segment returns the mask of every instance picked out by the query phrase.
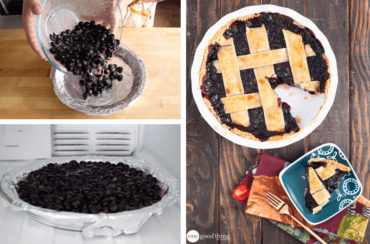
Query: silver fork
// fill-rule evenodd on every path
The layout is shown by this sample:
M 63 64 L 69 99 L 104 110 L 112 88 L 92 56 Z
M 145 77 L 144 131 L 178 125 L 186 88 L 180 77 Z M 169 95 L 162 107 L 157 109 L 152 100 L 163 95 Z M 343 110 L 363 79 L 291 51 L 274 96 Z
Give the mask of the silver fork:
M 270 192 L 269 192 L 264 196 L 263 196 L 268 203 L 277 210 L 280 214 L 284 214 L 288 215 L 296 222 L 300 225 L 308 232 L 317 239 L 320 243 L 324 244 L 328 244 L 325 241 L 309 228 L 302 223 L 292 215 L 291 215 L 289 211 L 289 207 L 285 202 L 275 195 Z

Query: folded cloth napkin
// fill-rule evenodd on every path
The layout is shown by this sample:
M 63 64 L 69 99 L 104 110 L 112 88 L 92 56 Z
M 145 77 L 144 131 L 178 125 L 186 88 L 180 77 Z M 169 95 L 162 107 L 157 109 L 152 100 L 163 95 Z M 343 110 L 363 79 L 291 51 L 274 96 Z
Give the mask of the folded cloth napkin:
M 278 196 L 288 204 L 290 209 L 290 213 L 292 214 L 307 226 L 314 230 L 318 235 L 328 242 L 333 243 L 362 243 L 366 230 L 370 214 L 370 201 L 361 195 L 355 202 L 346 209 L 327 221 L 318 225 L 313 226 L 309 224 L 302 218 L 289 199 L 280 183 L 278 176 L 281 170 L 290 163 L 281 159 L 262 152 L 257 157 L 252 165 L 248 170 L 233 193 L 233 197 L 244 204 L 246 213 L 255 215 L 269 219 L 272 223 L 304 243 L 314 243 L 317 241 L 307 232 L 293 221 L 290 217 L 279 213 L 266 202 L 262 196 L 268 191 Z

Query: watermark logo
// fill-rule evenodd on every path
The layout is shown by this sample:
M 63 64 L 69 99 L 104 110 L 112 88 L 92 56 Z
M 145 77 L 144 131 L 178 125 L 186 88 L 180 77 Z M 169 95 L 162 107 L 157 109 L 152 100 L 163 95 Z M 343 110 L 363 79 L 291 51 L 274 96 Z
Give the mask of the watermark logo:
M 195 230 L 190 230 L 187 234 L 187 240 L 192 243 L 195 243 L 199 241 L 206 240 L 215 240 L 226 241 L 230 240 L 230 235 L 228 234 L 210 233 L 212 234 L 199 234 L 199 232 Z
M 200 237 L 199 233 L 195 230 L 190 230 L 187 234 L 187 240 L 192 243 L 194 243 L 198 241 L 199 241 L 199 237 Z

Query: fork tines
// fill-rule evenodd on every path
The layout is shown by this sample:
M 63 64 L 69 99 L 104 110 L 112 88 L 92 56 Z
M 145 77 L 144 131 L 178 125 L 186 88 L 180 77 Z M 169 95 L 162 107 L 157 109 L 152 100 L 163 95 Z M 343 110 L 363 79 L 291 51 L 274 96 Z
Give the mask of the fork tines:
M 278 197 L 270 192 L 267 192 L 267 193 L 264 197 L 267 202 L 276 209 L 279 210 L 285 203 Z

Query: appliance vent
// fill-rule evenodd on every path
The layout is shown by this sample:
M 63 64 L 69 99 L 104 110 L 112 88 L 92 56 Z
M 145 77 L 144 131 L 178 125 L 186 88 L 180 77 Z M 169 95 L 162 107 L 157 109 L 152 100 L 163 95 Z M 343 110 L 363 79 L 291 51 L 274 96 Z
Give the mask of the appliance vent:
M 83 125 L 85 126 L 77 125 L 52 125 L 52 148 L 53 156 L 69 156 L 94 155 L 119 156 L 132 155 L 137 144 L 138 130 L 138 126 L 134 125 Z

